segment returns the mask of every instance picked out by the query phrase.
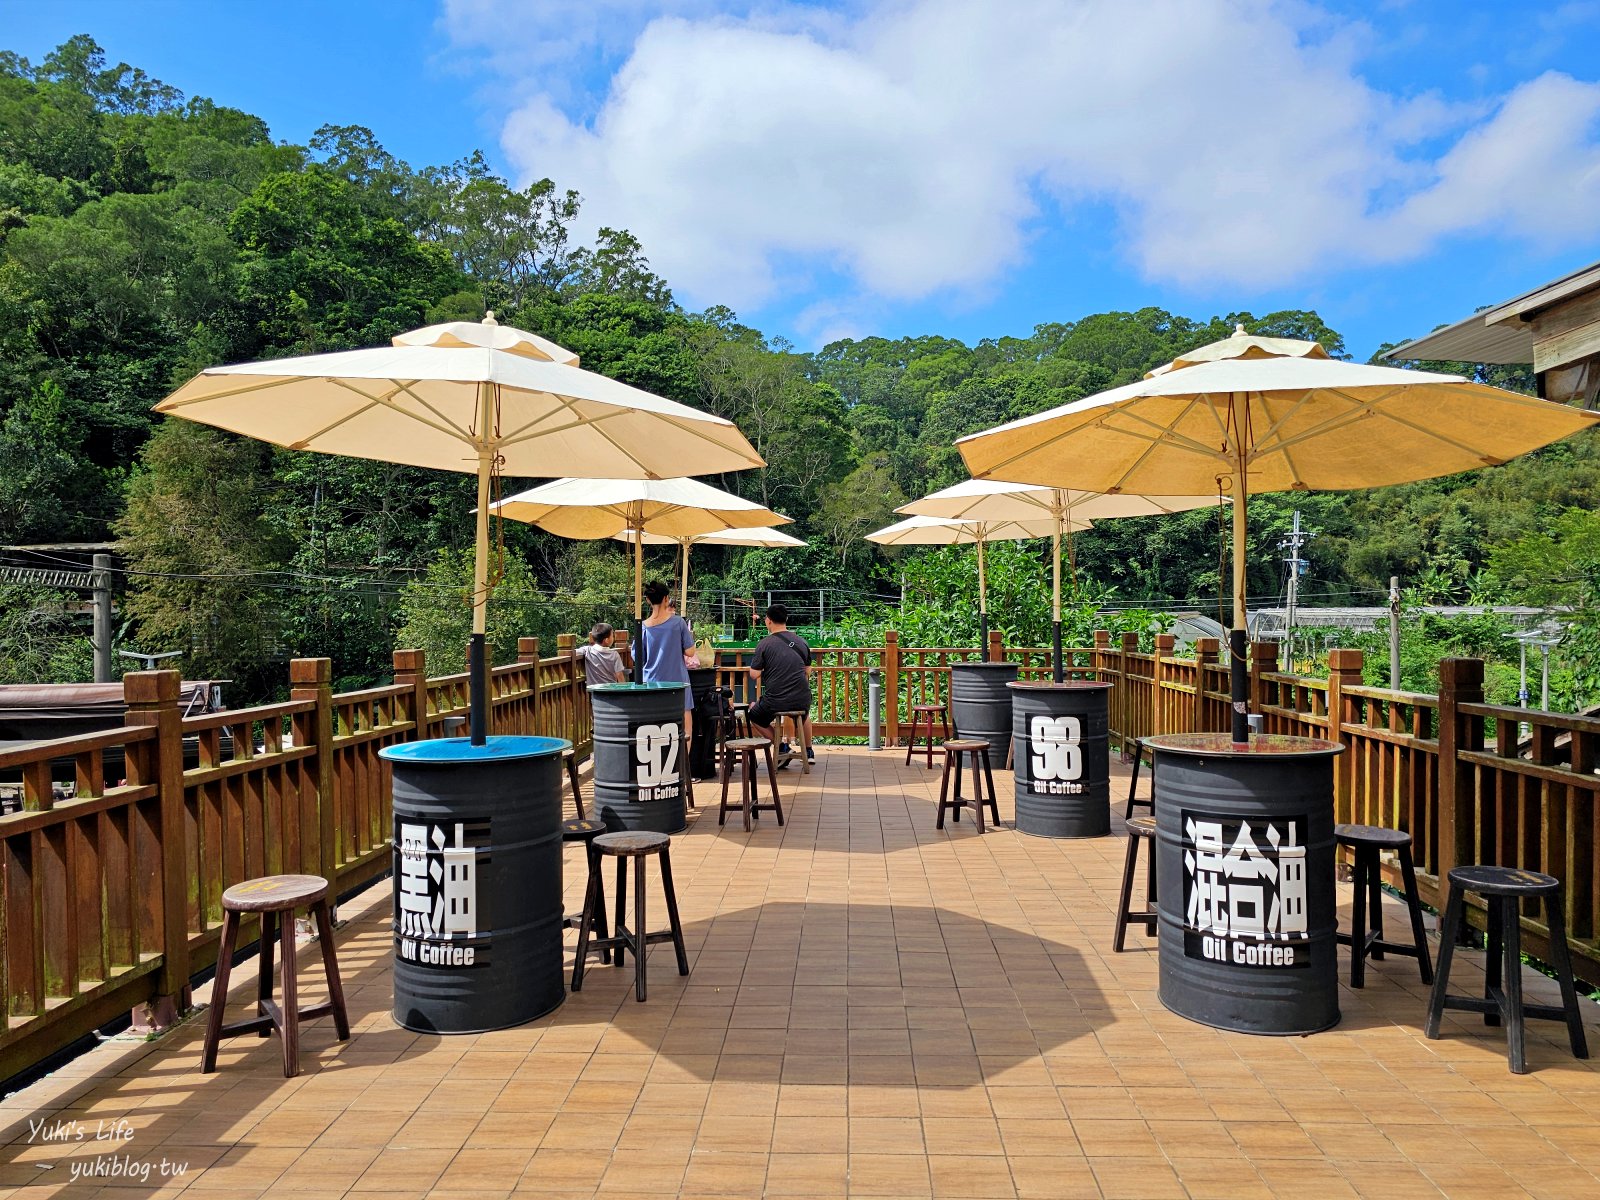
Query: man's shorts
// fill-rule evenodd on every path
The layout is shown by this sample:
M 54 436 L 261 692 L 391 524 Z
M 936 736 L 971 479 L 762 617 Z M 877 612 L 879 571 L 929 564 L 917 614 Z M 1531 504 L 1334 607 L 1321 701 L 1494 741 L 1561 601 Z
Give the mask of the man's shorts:
M 767 695 L 763 693 L 751 706 L 748 713 L 751 723 L 770 728 L 779 712 L 808 711 L 810 706 L 809 697 L 804 703 L 788 704 L 774 704 Z

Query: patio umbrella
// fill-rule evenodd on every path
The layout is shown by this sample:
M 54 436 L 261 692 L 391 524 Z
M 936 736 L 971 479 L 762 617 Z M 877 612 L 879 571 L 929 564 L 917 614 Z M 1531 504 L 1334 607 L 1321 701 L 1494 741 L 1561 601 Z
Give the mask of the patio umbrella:
M 451 322 L 396 335 L 391 346 L 208 368 L 156 406 L 157 411 L 297 449 L 477 474 L 478 493 L 471 663 L 471 740 L 482 745 L 487 732 L 486 604 L 490 594 L 488 518 L 494 479 L 501 475 L 542 476 L 556 467 L 575 475 L 608 477 L 633 474 L 652 479 L 690 469 L 710 473 L 761 465 L 763 461 L 733 423 L 579 368 L 577 356 L 538 336 L 498 324 L 490 312 L 481 323 Z
M 673 536 L 626 529 L 614 535 L 616 539 L 630 544 L 636 539 L 644 546 L 674 545 L 680 547 L 680 590 L 687 601 L 690 550 L 693 545 L 710 545 L 777 548 L 798 548 L 806 545 L 805 541 L 771 528 L 759 529 L 730 529 L 722 532 L 697 535 Z
M 867 535 L 866 540 L 885 546 L 972 544 L 976 546 L 979 582 L 980 647 L 986 649 L 988 635 L 985 548 L 988 542 L 1053 537 L 1053 586 L 1056 661 L 1060 661 L 1060 537 L 1063 530 L 1082 530 L 1092 526 L 1088 520 L 1051 517 L 1047 518 L 967 520 L 919 515 L 913 516 Z
M 639 617 L 636 674 L 642 671 L 645 650 L 642 612 L 642 537 L 649 532 L 677 538 L 744 528 L 763 528 L 785 523 L 790 519 L 754 502 L 691 478 L 559 479 L 502 500 L 489 506 L 502 516 L 522 521 L 564 537 L 585 540 L 614 537 L 627 529 L 634 532 L 634 612 Z
M 1246 500 L 1251 492 L 1375 488 L 1498 464 L 1596 423 L 1599 415 L 1446 375 L 1337 361 L 1315 342 L 1250 336 L 1239 326 L 1232 337 L 1185 354 L 1139 381 L 957 441 L 974 477 L 1049 485 L 1063 483 L 1105 493 L 1195 493 L 1222 489 L 1233 497 L 1233 730 L 1235 742 L 1245 741 L 1244 653 Z
M 1110 495 L 1067 488 L 1034 486 L 987 480 L 967 480 L 899 507 L 898 512 L 936 517 L 985 521 L 1050 521 L 1054 552 L 1053 673 L 1056 683 L 1066 678 L 1062 659 L 1060 601 L 1060 536 L 1063 528 L 1073 528 L 1073 519 L 1094 520 L 1166 514 L 1216 504 L 1216 495 L 1180 496 Z M 980 623 L 985 641 L 987 636 L 987 612 L 980 594 Z

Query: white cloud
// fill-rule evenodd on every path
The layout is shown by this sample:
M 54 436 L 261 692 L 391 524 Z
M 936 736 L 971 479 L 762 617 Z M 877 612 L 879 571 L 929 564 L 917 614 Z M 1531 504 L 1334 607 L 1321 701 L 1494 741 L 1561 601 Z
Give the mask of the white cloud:
M 526 51 L 525 81 L 554 66 L 550 47 L 595 47 L 622 62 L 584 118 L 558 103 L 563 89 L 544 87 L 506 119 L 502 144 L 519 171 L 580 190 L 590 222 L 627 226 L 685 300 L 750 307 L 795 290 L 810 297 L 813 272 L 844 273 L 864 297 L 902 300 L 983 290 L 1021 260 L 1040 223 L 1087 200 L 1115 207 L 1121 250 L 1149 279 L 1205 288 L 1282 286 L 1334 266 L 1412 258 L 1451 234 L 1488 229 L 1547 241 L 1594 236 L 1600 199 L 1599 86 L 1548 73 L 1519 87 L 1487 115 L 1431 95 L 1398 97 L 1370 86 L 1358 68 L 1377 35 L 1298 0 L 900 0 L 843 14 L 792 4 L 716 16 L 707 0 L 650 6 L 628 0 L 543 4 L 538 24 L 506 0 L 447 0 L 446 25 L 466 45 L 492 46 L 493 62 L 514 76 Z

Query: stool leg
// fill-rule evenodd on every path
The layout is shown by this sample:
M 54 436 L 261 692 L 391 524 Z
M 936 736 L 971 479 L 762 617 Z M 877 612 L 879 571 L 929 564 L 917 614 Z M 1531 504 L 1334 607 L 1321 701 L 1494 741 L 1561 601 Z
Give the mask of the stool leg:
M 1381 880 L 1381 865 L 1377 847 L 1371 847 L 1368 851 L 1368 878 L 1370 919 L 1374 940 L 1370 950 L 1371 957 L 1378 961 L 1384 961 L 1384 953 L 1380 943 L 1384 937 Z
M 921 714 L 913 711 L 908 741 L 905 765 L 910 767 L 916 744 Z
M 584 905 L 580 919 L 577 945 L 571 987 L 572 992 L 581 991 L 587 958 L 590 935 L 597 906 L 603 904 L 603 899 L 599 899 L 597 886 L 600 875 L 599 865 L 591 858 L 590 871 L 586 886 Z
M 613 926 L 613 938 L 625 939 L 625 924 L 628 874 L 628 859 L 620 855 L 617 859 L 615 909 L 615 920 Z M 624 964 L 625 953 L 629 948 L 624 940 L 614 947 L 613 964 L 620 969 Z M 639 949 L 636 942 L 632 948 L 637 959 Z
M 949 712 L 948 707 L 941 713 L 941 718 L 944 740 L 950 740 L 952 735 L 949 717 Z
M 1546 896 L 1547 926 L 1550 932 L 1551 965 L 1557 973 L 1571 1048 L 1575 1058 L 1585 1059 L 1589 1058 L 1585 1033 L 1577 1000 L 1569 947 L 1566 940 L 1561 892 L 1557 892 Z
M 282 1030 L 284 1068 L 285 1078 L 298 1075 L 299 1023 L 297 972 L 296 924 L 293 911 L 289 910 L 279 916 L 283 981 L 281 989 L 282 1001 Z
M 1420 899 L 1415 874 L 1414 861 L 1409 846 L 1401 846 L 1399 855 L 1407 906 L 1423 984 L 1431 984 L 1433 977 L 1431 959 L 1423 923 Z
M 963 757 L 960 752 L 952 753 L 946 751 L 946 768 L 952 770 L 954 790 L 951 806 L 954 821 L 959 824 L 962 816 L 963 802 Z
M 928 713 L 927 718 L 926 767 L 930 770 L 934 768 L 934 720 L 933 713 Z
M 972 804 L 978 833 L 982 835 L 986 833 L 982 780 L 980 772 L 979 751 L 975 750 L 970 752 L 969 770 L 972 780 L 973 795 Z
M 1142 762 L 1142 755 L 1137 741 L 1135 741 L 1130 784 L 1124 817 L 1125 821 L 1133 815 L 1140 771 Z
M 992 775 L 991 764 L 988 751 L 981 751 L 983 772 L 988 792 L 988 801 L 994 826 L 997 828 L 1001 828 L 1001 821 L 998 809 L 997 798 Z
M 257 990 L 258 994 L 257 1012 L 264 1015 L 267 1011 L 266 1003 L 272 999 L 274 970 L 273 963 L 274 948 L 279 920 L 278 913 L 264 912 L 259 915 L 259 956 Z M 258 1032 L 258 1037 L 264 1039 L 270 1036 L 270 1029 L 263 1029 Z
M 603 861 L 590 842 L 586 847 L 590 863 L 590 869 L 594 877 L 596 900 L 593 925 L 600 939 L 609 939 L 610 931 L 604 887 Z M 612 961 L 612 950 L 608 947 L 601 951 L 601 963 L 608 966 Z
M 940 793 L 936 823 L 936 830 L 944 829 L 945 816 L 948 803 L 948 792 L 951 767 L 950 760 L 951 756 L 947 753 L 940 783 Z
M 1364 970 L 1369 938 L 1366 909 L 1366 903 L 1369 892 L 1366 873 L 1368 868 L 1367 847 L 1356 846 L 1353 883 L 1350 986 L 1354 989 L 1364 988 Z
M 776 773 L 775 760 L 771 746 L 764 748 L 766 756 L 766 771 L 775 814 L 781 827 L 783 823 L 781 801 Z M 752 781 L 752 796 L 758 795 L 758 780 L 756 780 L 756 766 L 752 755 L 751 771 Z
M 1121 883 L 1114 935 L 1113 948 L 1116 953 L 1124 951 L 1126 930 L 1129 923 L 1133 879 L 1137 868 L 1138 847 L 1139 837 L 1128 832 L 1123 877 Z
M 341 1040 L 349 1040 L 350 1032 L 343 990 L 336 957 L 331 917 L 327 901 L 323 900 L 312 906 L 312 915 L 316 922 L 337 1037 Z
M 635 928 L 634 933 L 636 941 L 636 999 L 641 1003 L 646 1000 L 646 975 L 648 952 L 646 937 L 646 894 L 644 861 L 642 857 L 635 870 L 634 887 Z
M 236 948 L 239 922 L 238 913 L 225 910 L 212 996 L 203 1048 L 201 1073 L 214 1073 L 223 1022 L 233 955 Z
M 575 804 L 577 818 L 581 820 L 586 819 L 586 813 L 582 798 L 579 780 L 579 769 L 575 753 L 566 760 L 568 777 Z
M 753 819 L 759 816 L 755 809 L 758 799 L 758 789 L 759 781 L 757 777 L 754 751 L 747 754 L 741 776 L 741 787 L 743 827 L 745 832 L 749 833 L 753 831 Z M 770 745 L 764 748 L 770 759 L 772 752 Z
M 1488 896 L 1485 974 L 1485 999 L 1491 999 L 1497 990 L 1504 996 L 1503 955 L 1505 941 L 1504 914 L 1498 898 Z M 1484 1024 L 1492 1027 L 1501 1025 L 1501 1018 L 1497 1013 L 1484 1013 Z M 1516 911 L 1513 907 L 1513 920 Z
M 1462 915 L 1462 889 L 1450 886 L 1441 927 L 1441 943 L 1437 969 L 1430 997 L 1424 1032 L 1426 1038 L 1433 1040 L 1439 1038 L 1440 1024 L 1447 992 L 1449 974 L 1455 949 L 1455 940 L 1459 933 Z
M 802 774 L 809 774 L 811 770 L 811 753 L 812 749 L 811 736 L 811 723 L 808 715 L 803 715 L 798 719 L 799 729 L 799 738 L 803 754 L 802 765 Z
M 670 861 L 670 847 L 664 847 L 660 855 L 663 889 L 677 962 L 680 976 L 687 976 L 689 972 L 686 950 L 677 904 L 674 884 Z
M 724 751 L 721 776 L 721 800 L 718 823 L 719 827 L 724 826 L 728 809 L 728 797 L 732 768 L 732 755 Z
M 1503 901 L 1506 909 L 1503 920 L 1504 989 L 1508 1040 L 1508 1050 L 1512 1074 L 1527 1074 L 1525 1043 L 1525 1018 L 1522 987 L 1520 937 L 1520 915 L 1517 901 L 1509 898 Z

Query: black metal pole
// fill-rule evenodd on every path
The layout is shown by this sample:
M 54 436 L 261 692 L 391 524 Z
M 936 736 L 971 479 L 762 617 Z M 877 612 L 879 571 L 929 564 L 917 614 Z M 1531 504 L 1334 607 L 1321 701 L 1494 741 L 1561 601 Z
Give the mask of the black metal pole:
M 1233 629 L 1230 634 L 1230 644 L 1232 741 L 1237 745 L 1246 745 L 1249 740 L 1249 729 L 1247 717 L 1249 694 L 1246 632 L 1241 629 Z
M 471 635 L 469 647 L 470 742 L 475 746 L 485 745 L 488 731 L 488 701 L 489 677 L 485 651 L 486 647 L 486 634 L 475 633 Z
M 1062 626 L 1060 621 L 1056 619 L 1053 623 L 1052 639 L 1053 661 L 1053 679 L 1055 683 L 1065 683 L 1065 666 L 1063 661 L 1062 638 Z
M 645 643 L 646 637 L 644 619 L 640 618 L 637 624 L 637 636 L 635 644 L 633 682 L 637 684 L 644 682 L 645 653 Z

